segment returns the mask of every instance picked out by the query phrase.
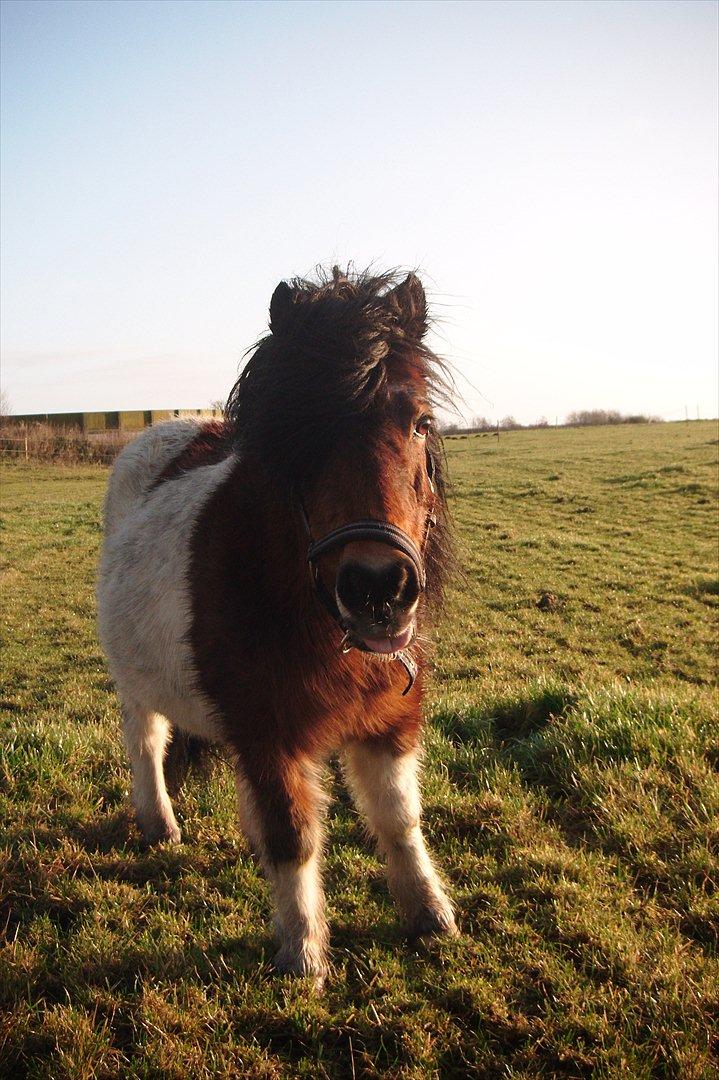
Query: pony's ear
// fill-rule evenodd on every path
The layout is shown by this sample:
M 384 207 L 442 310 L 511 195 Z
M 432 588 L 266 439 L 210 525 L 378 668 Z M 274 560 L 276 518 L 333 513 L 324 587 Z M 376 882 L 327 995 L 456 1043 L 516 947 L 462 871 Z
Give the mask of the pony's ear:
M 294 293 L 292 287 L 282 280 L 273 292 L 270 303 L 270 329 L 273 334 L 280 334 L 286 329 L 292 306 Z
M 405 280 L 388 293 L 386 298 L 397 317 L 407 336 L 417 341 L 421 340 L 428 328 L 428 317 L 426 296 L 423 286 L 419 279 L 414 273 L 410 273 Z

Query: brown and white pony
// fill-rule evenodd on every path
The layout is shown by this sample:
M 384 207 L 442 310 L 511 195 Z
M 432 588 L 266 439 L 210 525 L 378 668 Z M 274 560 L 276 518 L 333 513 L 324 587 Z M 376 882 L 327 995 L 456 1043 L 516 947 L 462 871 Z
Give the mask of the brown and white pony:
M 106 531 L 98 587 L 100 633 L 122 705 L 138 825 L 148 842 L 181 840 L 166 786 L 163 761 L 174 730 L 223 744 L 235 763 L 241 823 L 273 886 L 279 942 L 278 970 L 324 977 L 328 939 L 320 871 L 322 797 L 318 777 L 323 761 L 339 751 L 351 791 L 386 859 L 389 885 L 412 936 L 456 931 L 452 908 L 429 858 L 421 830 L 417 769 L 425 663 L 421 629 L 441 599 L 449 539 L 440 441 L 432 424 L 432 405 L 443 386 L 439 362 L 421 343 L 428 327 L 425 295 L 418 277 L 346 275 L 336 270 L 314 282 L 280 283 L 270 302 L 270 334 L 260 341 L 230 394 L 225 423 L 171 422 L 148 429 L 122 452 L 111 476 L 105 507 Z

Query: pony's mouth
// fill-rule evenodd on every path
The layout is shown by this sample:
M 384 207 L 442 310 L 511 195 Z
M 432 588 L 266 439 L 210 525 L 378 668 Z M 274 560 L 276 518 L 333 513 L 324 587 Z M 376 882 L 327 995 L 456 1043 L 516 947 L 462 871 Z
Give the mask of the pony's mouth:
M 336 601 L 341 619 L 341 624 L 346 632 L 343 643 L 346 647 L 345 651 L 354 647 L 369 652 L 389 657 L 408 648 L 414 639 L 416 632 L 416 612 L 418 605 L 417 600 L 408 611 L 405 611 L 398 617 L 409 620 L 401 631 L 395 625 L 385 626 L 377 625 L 372 619 L 363 617 L 353 613 L 346 608 L 337 594 Z
M 365 648 L 372 652 L 383 654 L 391 654 L 402 650 L 408 647 L 411 643 L 414 637 L 415 629 L 414 623 L 411 623 L 405 630 L 394 636 L 358 636 Z

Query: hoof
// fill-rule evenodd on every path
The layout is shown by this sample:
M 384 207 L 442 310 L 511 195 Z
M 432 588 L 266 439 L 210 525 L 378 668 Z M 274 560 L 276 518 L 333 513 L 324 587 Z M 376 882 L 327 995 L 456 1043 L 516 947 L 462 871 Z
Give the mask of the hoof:
M 170 825 L 163 823 L 156 823 L 146 826 L 138 822 L 143 842 L 145 846 L 155 846 L 162 843 L 168 843 L 174 845 L 179 845 L 182 841 L 181 831 L 176 824 Z
M 280 949 L 274 959 L 275 972 L 280 975 L 290 975 L 309 979 L 311 984 L 315 990 L 322 990 L 328 974 L 328 968 L 325 960 L 313 950 L 303 949 L 298 952 Z
M 449 904 L 440 906 L 426 908 L 420 912 L 407 924 L 407 935 L 410 942 L 414 942 L 422 938 L 446 936 L 456 936 L 458 931 L 452 909 Z

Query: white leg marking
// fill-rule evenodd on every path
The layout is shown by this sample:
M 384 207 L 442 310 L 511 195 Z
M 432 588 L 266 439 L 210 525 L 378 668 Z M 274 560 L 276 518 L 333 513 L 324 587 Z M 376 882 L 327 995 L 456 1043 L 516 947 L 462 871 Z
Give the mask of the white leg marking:
M 433 933 L 456 933 L 456 928 L 452 906 L 442 887 L 427 850 L 420 826 L 421 803 L 417 778 L 417 756 L 413 753 L 396 756 L 386 749 L 354 742 L 346 750 L 346 771 L 348 781 L 356 802 L 377 839 L 379 850 L 386 856 L 388 883 L 412 937 Z
M 163 768 L 163 760 L 170 733 L 170 724 L 161 714 L 124 707 L 124 736 L 133 774 L 133 797 L 138 825 L 148 843 L 164 841 L 180 844 L 181 836 L 166 789 Z
M 276 924 L 280 948 L 275 959 L 276 968 L 281 972 L 313 976 L 317 985 L 322 983 L 326 974 L 326 957 L 329 935 L 324 913 L 324 898 L 319 868 L 318 854 L 316 850 L 304 864 L 284 863 L 268 870 L 274 885 L 276 905 Z
M 274 863 L 268 858 L 265 848 L 261 817 L 251 788 L 239 768 L 236 773 L 240 824 L 254 852 L 259 858 L 272 887 L 275 907 L 274 919 L 279 950 L 275 958 L 275 966 L 279 972 L 313 977 L 315 986 L 321 987 L 327 973 L 327 956 L 329 932 L 324 913 L 324 897 L 320 869 L 322 838 L 319 814 L 312 830 L 313 852 L 305 862 L 289 861 Z M 316 806 L 322 806 L 325 799 L 311 777 Z

